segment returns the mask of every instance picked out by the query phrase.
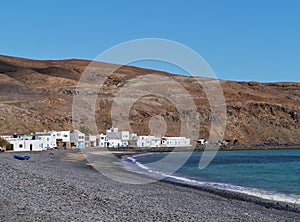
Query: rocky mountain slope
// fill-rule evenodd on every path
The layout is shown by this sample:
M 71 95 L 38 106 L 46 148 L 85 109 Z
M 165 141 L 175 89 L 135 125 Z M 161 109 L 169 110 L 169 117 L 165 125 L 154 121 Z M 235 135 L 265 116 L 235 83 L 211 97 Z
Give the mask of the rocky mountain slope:
M 72 105 L 74 96 L 78 94 L 77 84 L 82 74 L 91 61 L 83 60 L 39 61 L 5 56 L 0 56 L 0 134 L 33 132 L 53 129 L 57 130 L 66 129 L 72 130 Z M 268 83 L 220 81 L 226 102 L 227 112 L 227 122 L 224 141 L 229 144 L 300 144 L 300 83 Z M 95 113 L 98 131 L 103 132 L 112 125 L 111 118 L 111 111 L 113 102 L 122 88 L 130 81 L 148 74 L 167 77 L 182 85 L 187 92 L 191 95 L 198 109 L 200 122 L 199 134 L 201 138 L 209 137 L 211 109 L 205 94 L 195 78 L 170 74 L 163 72 L 127 66 L 118 69 L 107 78 L 98 95 Z M 153 95 L 146 95 L 134 102 L 130 110 L 130 125 L 133 131 L 139 134 L 150 134 L 149 121 L 158 116 L 164 119 L 166 126 L 166 136 L 178 135 L 180 131 L 180 115 L 172 102 L 165 98 Z M 103 63 L 98 63 L 95 73 L 100 73 L 115 69 L 114 65 Z M 179 96 L 179 102 L 184 103 L 186 98 Z M 174 86 L 174 95 L 178 92 Z M 83 123 L 82 127 L 88 128 Z M 200 81 L 208 81 L 206 78 Z M 85 87 L 89 88 L 88 82 Z

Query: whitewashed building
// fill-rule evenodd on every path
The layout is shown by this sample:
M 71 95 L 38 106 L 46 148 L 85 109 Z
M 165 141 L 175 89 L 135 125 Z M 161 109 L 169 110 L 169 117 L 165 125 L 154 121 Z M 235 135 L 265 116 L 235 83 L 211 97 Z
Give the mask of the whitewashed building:
M 181 137 L 162 137 L 161 142 L 161 146 L 170 147 L 180 147 L 191 146 L 190 139 L 191 138 Z
M 89 135 L 87 136 L 86 137 L 86 146 L 90 147 L 94 147 L 99 146 L 98 143 L 99 143 L 97 139 L 97 136 L 95 135 Z
M 70 137 L 71 147 L 80 148 L 85 148 L 85 134 L 77 130 L 73 131 L 75 132 L 70 133 Z
M 41 140 L 41 148 L 44 149 L 52 148 L 52 149 L 57 147 L 56 137 L 54 136 L 53 132 L 36 132 L 35 134 L 35 138 L 38 138 L 36 139 Z
M 111 129 L 107 130 L 106 131 L 107 143 L 106 141 L 107 147 L 113 147 L 117 148 L 118 147 L 127 147 L 129 144 L 129 140 L 131 139 L 132 135 L 129 131 L 119 131 L 118 128 L 116 128 L 112 127 Z
M 43 141 L 43 145 L 41 146 L 48 148 L 55 148 L 59 147 L 62 148 L 62 147 L 66 148 L 70 148 L 70 131 L 48 131 L 50 132 L 45 131 L 43 132 L 36 132 L 34 136 L 36 136 Z
M 161 138 L 154 136 L 150 136 L 150 135 L 148 136 L 138 136 L 137 145 L 139 147 L 160 147 L 161 143 Z
M 64 143 L 70 142 L 70 131 L 52 131 L 53 135 L 55 136 L 57 141 L 66 142 Z
M 117 139 L 111 139 L 107 141 L 106 145 L 107 147 L 111 147 L 118 148 L 123 146 L 123 144 L 121 140 Z
M 41 151 L 46 150 L 40 145 L 42 144 L 42 140 L 34 140 L 14 139 L 16 140 L 11 140 L 7 141 L 13 146 L 13 151 L 19 152 L 24 151 Z
M 52 149 L 57 147 L 57 145 L 55 137 L 52 135 L 42 135 L 38 137 L 39 139 L 40 141 L 41 139 L 41 148 L 47 149 L 50 148 Z
M 42 140 L 40 140 L 37 136 L 30 134 L 18 135 L 14 134 L 16 135 L 8 135 L 2 136 L 0 137 L 8 141 L 12 146 L 13 151 L 19 152 L 20 151 L 40 151 L 45 150 L 42 146 Z
M 98 141 L 99 141 L 97 146 L 102 147 L 107 147 L 107 136 L 106 135 L 101 133 L 102 134 L 99 134 L 96 136 Z

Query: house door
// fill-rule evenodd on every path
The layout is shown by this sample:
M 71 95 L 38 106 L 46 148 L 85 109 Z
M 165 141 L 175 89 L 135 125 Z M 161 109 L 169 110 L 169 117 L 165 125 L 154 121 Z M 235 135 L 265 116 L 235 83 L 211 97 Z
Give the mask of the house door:
M 32 151 L 32 144 L 30 144 L 30 151 Z

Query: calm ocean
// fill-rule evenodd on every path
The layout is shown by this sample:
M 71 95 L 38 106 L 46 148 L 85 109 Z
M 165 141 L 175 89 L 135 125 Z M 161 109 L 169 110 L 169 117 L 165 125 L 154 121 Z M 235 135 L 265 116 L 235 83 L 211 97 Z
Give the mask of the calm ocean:
M 267 151 L 234 151 L 218 152 L 212 162 L 204 169 L 200 170 L 198 167 L 202 152 L 197 152 L 193 153 L 186 163 L 178 170 L 166 179 L 182 183 L 186 183 L 194 185 L 210 187 L 256 196 L 267 199 L 282 201 L 300 204 L 300 150 L 269 150 Z M 154 153 L 145 155 L 137 155 L 132 157 L 128 157 L 124 160 L 131 165 L 130 170 L 133 170 L 148 174 L 154 177 L 160 174 L 164 176 L 164 166 L 160 165 L 156 168 L 152 165 L 150 168 L 147 164 L 163 159 L 167 155 L 174 157 L 174 161 L 168 161 L 166 168 L 171 169 L 173 164 L 176 164 L 176 159 L 184 153 L 172 153 L 168 154 L 162 153 Z

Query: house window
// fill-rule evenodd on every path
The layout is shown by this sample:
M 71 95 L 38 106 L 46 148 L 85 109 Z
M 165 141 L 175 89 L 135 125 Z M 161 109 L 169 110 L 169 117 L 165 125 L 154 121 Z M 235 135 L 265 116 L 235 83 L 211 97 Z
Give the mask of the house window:
M 64 135 L 64 137 L 68 137 L 68 135 Z
M 23 144 L 19 144 L 19 148 L 23 148 Z

